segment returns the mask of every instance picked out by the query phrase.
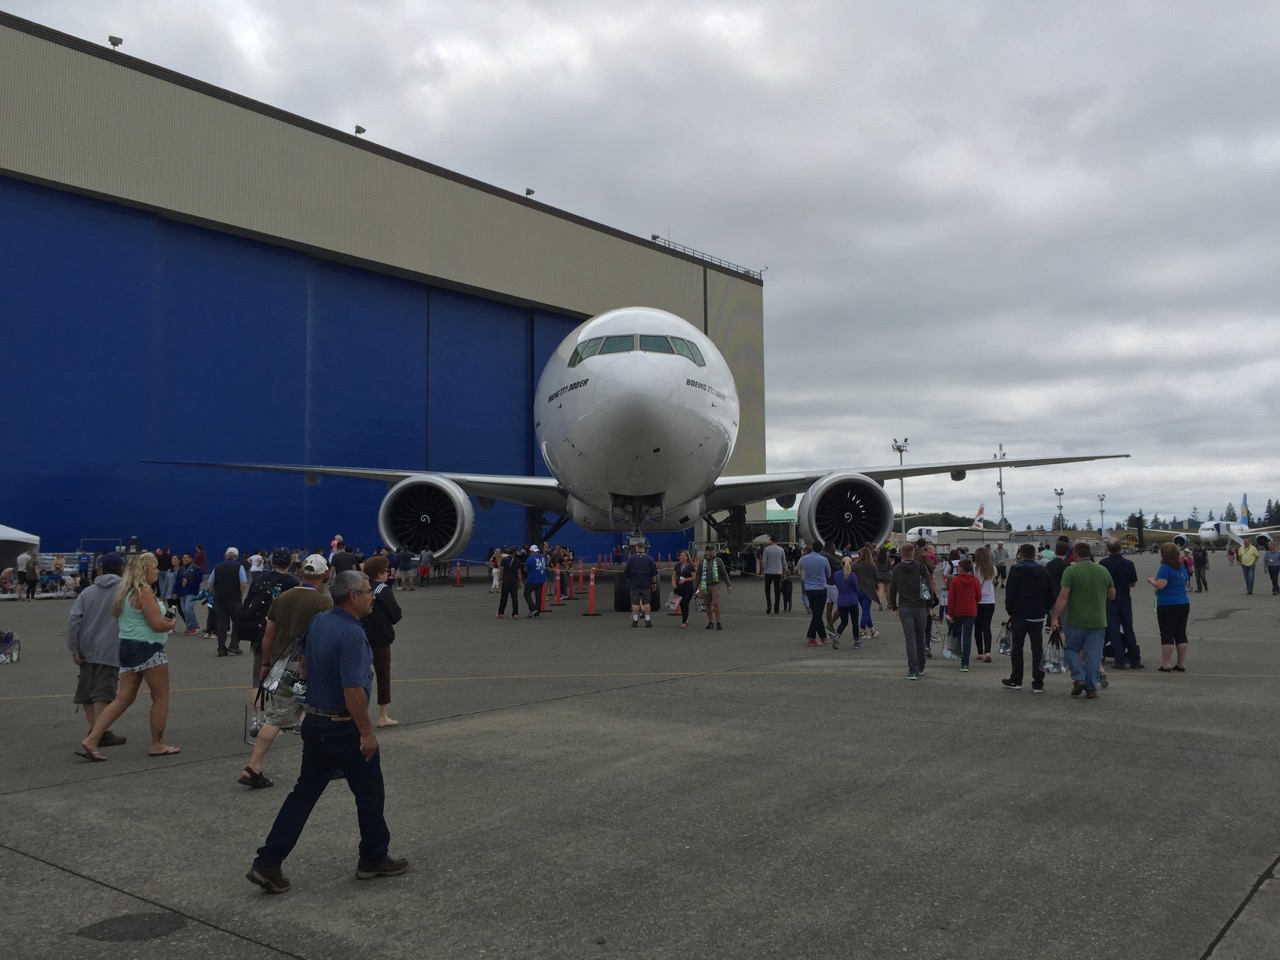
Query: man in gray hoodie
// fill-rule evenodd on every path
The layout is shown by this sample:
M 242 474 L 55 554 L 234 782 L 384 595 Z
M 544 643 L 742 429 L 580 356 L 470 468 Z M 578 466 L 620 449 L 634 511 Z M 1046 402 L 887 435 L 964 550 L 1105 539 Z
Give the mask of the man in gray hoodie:
M 113 599 L 124 568 L 123 558 L 117 553 L 107 553 L 99 559 L 99 576 L 76 597 L 69 615 L 67 645 L 73 660 L 80 670 L 74 702 L 82 705 L 91 732 L 99 714 L 117 695 L 119 668 L 119 645 L 118 624 L 112 612 Z M 127 738 L 108 730 L 102 736 L 98 746 L 105 747 L 124 744 Z

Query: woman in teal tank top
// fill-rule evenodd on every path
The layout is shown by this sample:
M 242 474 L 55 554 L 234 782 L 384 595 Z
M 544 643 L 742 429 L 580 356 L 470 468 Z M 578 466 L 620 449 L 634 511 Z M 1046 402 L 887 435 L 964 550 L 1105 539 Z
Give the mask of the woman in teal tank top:
M 129 560 L 114 600 L 113 611 L 119 625 L 120 647 L 120 679 L 118 692 L 114 700 L 103 709 L 91 732 L 82 742 L 78 755 L 93 762 L 102 762 L 108 759 L 97 750 L 101 735 L 133 704 L 143 681 L 147 684 L 152 703 L 150 713 L 151 743 L 148 755 L 152 757 L 173 755 L 180 752 L 178 747 L 167 744 L 164 739 L 169 700 L 169 673 L 164 644 L 175 623 L 160 607 L 153 588 L 159 577 L 157 558 L 151 553 L 142 553 Z

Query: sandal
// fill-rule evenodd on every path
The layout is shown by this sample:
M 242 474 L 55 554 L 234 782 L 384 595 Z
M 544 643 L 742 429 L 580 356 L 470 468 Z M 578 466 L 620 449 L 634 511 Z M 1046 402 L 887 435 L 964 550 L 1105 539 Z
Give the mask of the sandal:
M 1179 665 L 1174 665 L 1171 669 L 1175 672 L 1186 672 L 1184 667 Z
M 88 761 L 95 762 L 106 762 L 108 758 L 96 750 L 91 750 L 83 747 L 79 750 L 75 751 L 76 755 Z

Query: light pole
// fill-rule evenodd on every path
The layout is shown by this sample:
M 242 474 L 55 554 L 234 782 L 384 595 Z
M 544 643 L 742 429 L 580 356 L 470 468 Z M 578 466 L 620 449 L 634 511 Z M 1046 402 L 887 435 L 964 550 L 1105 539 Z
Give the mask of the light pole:
M 1104 503 L 1106 498 L 1106 494 L 1098 494 L 1097 496 L 1100 506 L 1100 517 L 1099 536 L 1101 537 L 1105 527 L 1104 519 L 1105 513 Z
M 998 470 L 998 480 L 997 485 L 1000 502 L 1000 526 L 1003 531 L 1005 528 L 1004 491 L 1003 486 L 1003 469 L 1001 465 Z M 1007 456 L 1003 450 L 1003 445 L 1001 442 L 998 446 L 998 453 L 992 456 L 998 461 L 1003 461 Z
M 900 504 L 901 514 L 902 536 L 905 541 L 906 529 L 905 498 L 903 478 L 900 476 L 899 480 L 900 486 Z M 909 438 L 904 437 L 900 443 L 895 437 L 890 447 L 899 454 L 900 467 L 904 464 L 903 455 L 908 448 Z
M 1055 524 L 1060 530 L 1064 525 L 1062 498 L 1064 495 L 1064 490 L 1060 488 L 1055 488 L 1054 492 L 1058 499 L 1058 514 L 1055 520 Z

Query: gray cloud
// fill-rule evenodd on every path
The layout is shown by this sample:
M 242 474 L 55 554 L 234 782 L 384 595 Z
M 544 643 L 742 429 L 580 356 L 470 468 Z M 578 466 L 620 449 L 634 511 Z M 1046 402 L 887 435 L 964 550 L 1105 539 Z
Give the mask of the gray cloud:
M 345 130 L 360 122 L 374 141 L 515 191 L 534 186 L 539 200 L 644 236 L 654 233 L 754 268 L 765 266 L 768 444 L 770 469 L 896 463 L 888 441 L 907 433 L 916 462 L 990 455 L 1001 442 L 1011 456 L 1130 451 L 1131 461 L 1005 472 L 1006 510 L 1018 526 L 1047 519 L 1056 508 L 1055 485 L 1071 490 L 1068 517 L 1096 516 L 1096 493 L 1107 493 L 1113 519 L 1141 506 L 1167 516 L 1221 509 L 1251 490 L 1256 511 L 1278 494 L 1275 446 L 1280 365 L 1273 343 L 1280 293 L 1280 52 L 1270 4 L 1178 2 L 1154 8 L 1087 2 L 1060 9 L 1002 4 L 795 2 L 692 5 L 660 0 L 626 6 L 570 2 L 178 4 L 10 1 L 9 11 L 92 40 L 124 35 L 123 51 Z M 994 474 L 907 482 L 908 508 L 998 512 Z

